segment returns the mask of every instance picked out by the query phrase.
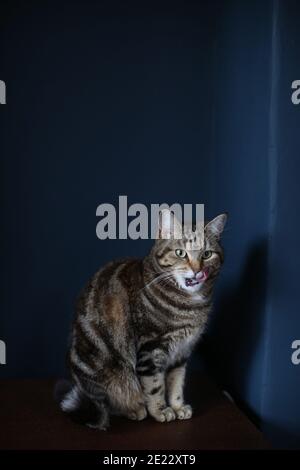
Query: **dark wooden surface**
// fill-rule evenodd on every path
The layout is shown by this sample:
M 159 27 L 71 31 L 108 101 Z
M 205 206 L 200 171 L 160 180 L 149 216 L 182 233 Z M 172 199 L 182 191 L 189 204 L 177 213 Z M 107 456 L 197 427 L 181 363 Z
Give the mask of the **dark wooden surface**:
M 132 450 L 141 449 L 153 450 L 208 449 L 262 449 L 271 447 L 262 435 L 237 407 L 233 404 L 203 375 L 188 380 L 187 389 L 190 401 L 194 408 L 194 415 L 191 420 L 166 423 L 158 423 L 149 418 L 141 422 L 133 422 L 123 418 L 113 418 L 109 430 L 104 432 L 94 430 L 72 423 L 58 408 L 53 398 L 53 391 L 54 381 L 36 380 L 0 380 L 0 449 L 90 449 L 121 450 L 128 449 Z

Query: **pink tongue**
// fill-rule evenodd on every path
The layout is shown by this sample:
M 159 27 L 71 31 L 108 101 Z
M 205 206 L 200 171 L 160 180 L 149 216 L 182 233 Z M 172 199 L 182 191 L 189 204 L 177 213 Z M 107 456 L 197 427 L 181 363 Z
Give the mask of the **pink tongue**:
M 207 270 L 205 269 L 203 270 L 199 273 L 198 273 L 196 277 L 198 281 L 205 280 L 207 277 Z

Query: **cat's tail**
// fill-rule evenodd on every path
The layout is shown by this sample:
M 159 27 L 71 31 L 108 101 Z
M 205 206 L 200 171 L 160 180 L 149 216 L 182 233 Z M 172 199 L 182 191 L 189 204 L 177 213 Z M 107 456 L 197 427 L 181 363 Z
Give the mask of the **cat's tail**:
M 65 380 L 63 380 L 56 383 L 54 391 L 55 400 L 59 403 L 60 408 L 75 422 L 79 424 L 84 424 L 90 427 L 102 430 L 106 430 L 109 424 L 109 414 L 108 407 L 104 400 L 94 400 L 82 392 L 77 385 L 71 383 Z

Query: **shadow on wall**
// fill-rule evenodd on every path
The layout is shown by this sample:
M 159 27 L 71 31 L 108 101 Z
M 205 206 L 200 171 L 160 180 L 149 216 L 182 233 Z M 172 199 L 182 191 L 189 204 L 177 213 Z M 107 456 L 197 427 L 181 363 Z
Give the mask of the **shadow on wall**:
M 208 334 L 204 341 L 203 348 L 209 368 L 221 386 L 229 391 L 238 403 L 240 397 L 247 398 L 251 392 L 250 387 L 256 389 L 251 393 L 258 394 L 258 401 L 262 393 L 261 385 L 256 377 L 251 376 L 252 370 L 264 327 L 264 319 L 266 295 L 267 273 L 267 239 L 262 239 L 255 242 L 250 248 L 238 283 L 233 286 L 221 286 L 220 293 L 217 299 L 212 319 L 209 327 Z M 259 425 L 259 418 L 241 401 L 241 406 L 254 422 Z

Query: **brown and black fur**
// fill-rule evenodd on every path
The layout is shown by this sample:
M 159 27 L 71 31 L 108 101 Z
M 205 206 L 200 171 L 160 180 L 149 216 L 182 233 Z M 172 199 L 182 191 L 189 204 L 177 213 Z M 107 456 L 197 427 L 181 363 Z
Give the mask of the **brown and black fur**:
M 205 226 L 204 241 L 200 249 L 186 254 L 185 260 L 177 257 L 175 250 L 186 248 L 186 239 L 157 239 L 150 253 L 143 259 L 127 259 L 110 263 L 96 273 L 82 292 L 78 301 L 72 332 L 68 359 L 72 380 L 72 387 L 62 397 L 61 408 L 76 420 L 103 430 L 108 426 L 110 413 L 116 413 L 138 420 L 145 418 L 148 413 L 159 422 L 191 418 L 192 408 L 184 402 L 183 389 L 186 363 L 197 341 L 205 329 L 211 307 L 213 286 L 223 260 L 223 253 L 219 241 L 227 216 L 221 215 Z M 174 271 L 183 276 L 185 272 L 202 272 L 204 266 L 209 275 L 197 293 L 191 293 L 178 285 Z M 210 259 L 203 259 L 204 253 L 212 252 Z

